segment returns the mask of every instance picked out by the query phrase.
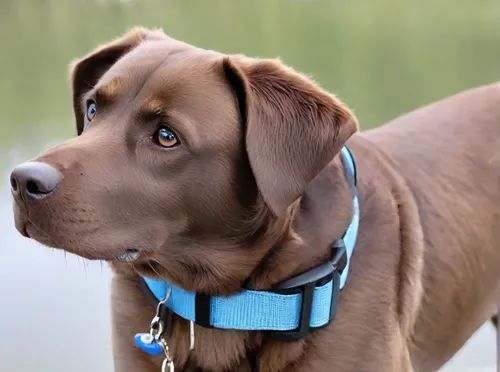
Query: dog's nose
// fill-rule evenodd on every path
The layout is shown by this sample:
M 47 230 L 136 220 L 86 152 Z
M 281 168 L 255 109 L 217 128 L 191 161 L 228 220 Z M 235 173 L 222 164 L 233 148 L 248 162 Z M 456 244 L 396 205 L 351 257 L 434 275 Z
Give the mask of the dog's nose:
M 59 171 L 53 167 L 43 162 L 27 162 L 16 167 L 11 174 L 10 179 L 12 191 L 14 195 L 18 194 L 27 198 L 42 199 L 51 193 L 56 187 L 63 177 Z

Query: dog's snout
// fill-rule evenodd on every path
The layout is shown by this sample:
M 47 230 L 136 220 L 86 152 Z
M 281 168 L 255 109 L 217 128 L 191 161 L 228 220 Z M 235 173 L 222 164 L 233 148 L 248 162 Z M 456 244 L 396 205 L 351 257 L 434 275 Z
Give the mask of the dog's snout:
M 45 197 L 51 193 L 57 186 L 63 177 L 59 171 L 53 167 L 43 162 L 27 162 L 16 167 L 12 172 L 10 178 L 12 192 L 15 194 L 21 195 L 27 198 L 31 198 L 40 199 Z

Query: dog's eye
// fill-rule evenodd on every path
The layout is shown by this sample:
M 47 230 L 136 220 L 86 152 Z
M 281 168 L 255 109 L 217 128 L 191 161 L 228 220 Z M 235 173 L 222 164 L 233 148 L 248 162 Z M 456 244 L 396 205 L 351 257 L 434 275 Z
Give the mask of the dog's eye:
M 155 140 L 157 144 L 165 148 L 172 148 L 178 145 L 180 142 L 177 137 L 175 133 L 165 125 L 161 125 L 159 129 L 157 131 L 155 135 Z
M 90 121 L 95 117 L 97 111 L 97 107 L 95 103 L 96 102 L 90 101 L 89 102 L 87 105 L 87 110 L 86 117 L 87 115 L 87 120 Z

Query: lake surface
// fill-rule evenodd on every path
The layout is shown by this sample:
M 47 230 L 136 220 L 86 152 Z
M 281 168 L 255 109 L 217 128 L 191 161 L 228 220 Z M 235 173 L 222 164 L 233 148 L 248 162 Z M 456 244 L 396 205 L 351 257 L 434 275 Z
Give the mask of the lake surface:
M 263 57 L 279 57 L 286 63 L 311 76 L 325 88 L 335 93 L 356 111 L 362 128 L 370 128 L 421 105 L 472 87 L 500 80 L 500 2 L 483 0 L 401 1 L 392 0 L 352 1 L 245 0 L 237 1 L 173 0 L 125 1 L 0 0 L 0 339 L 0 371 L 19 372 L 112 371 L 108 290 L 111 273 L 105 265 L 94 263 L 44 247 L 19 235 L 13 225 L 8 175 L 15 165 L 75 134 L 68 80 L 68 63 L 101 43 L 118 36 L 134 25 L 163 28 L 170 35 L 202 47 Z M 445 368 L 446 372 L 491 372 L 495 370 L 495 331 L 487 323 Z

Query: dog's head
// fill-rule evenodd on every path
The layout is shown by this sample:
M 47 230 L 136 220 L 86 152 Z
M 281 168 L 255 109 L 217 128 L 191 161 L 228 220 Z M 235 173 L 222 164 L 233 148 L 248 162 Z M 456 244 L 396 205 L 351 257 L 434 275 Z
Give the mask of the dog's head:
M 271 247 L 289 233 L 292 207 L 308 185 L 333 158 L 358 127 L 353 115 L 342 103 L 309 80 L 274 60 L 252 59 L 237 55 L 229 56 L 195 47 L 168 37 L 160 31 L 137 28 L 120 38 L 100 47 L 72 65 L 73 102 L 78 136 L 53 148 L 13 171 L 11 181 L 15 204 L 16 227 L 22 233 L 46 245 L 61 248 L 87 258 L 115 261 L 130 261 L 134 268 L 145 275 L 166 277 L 191 290 L 200 289 L 229 291 L 240 285 Z

